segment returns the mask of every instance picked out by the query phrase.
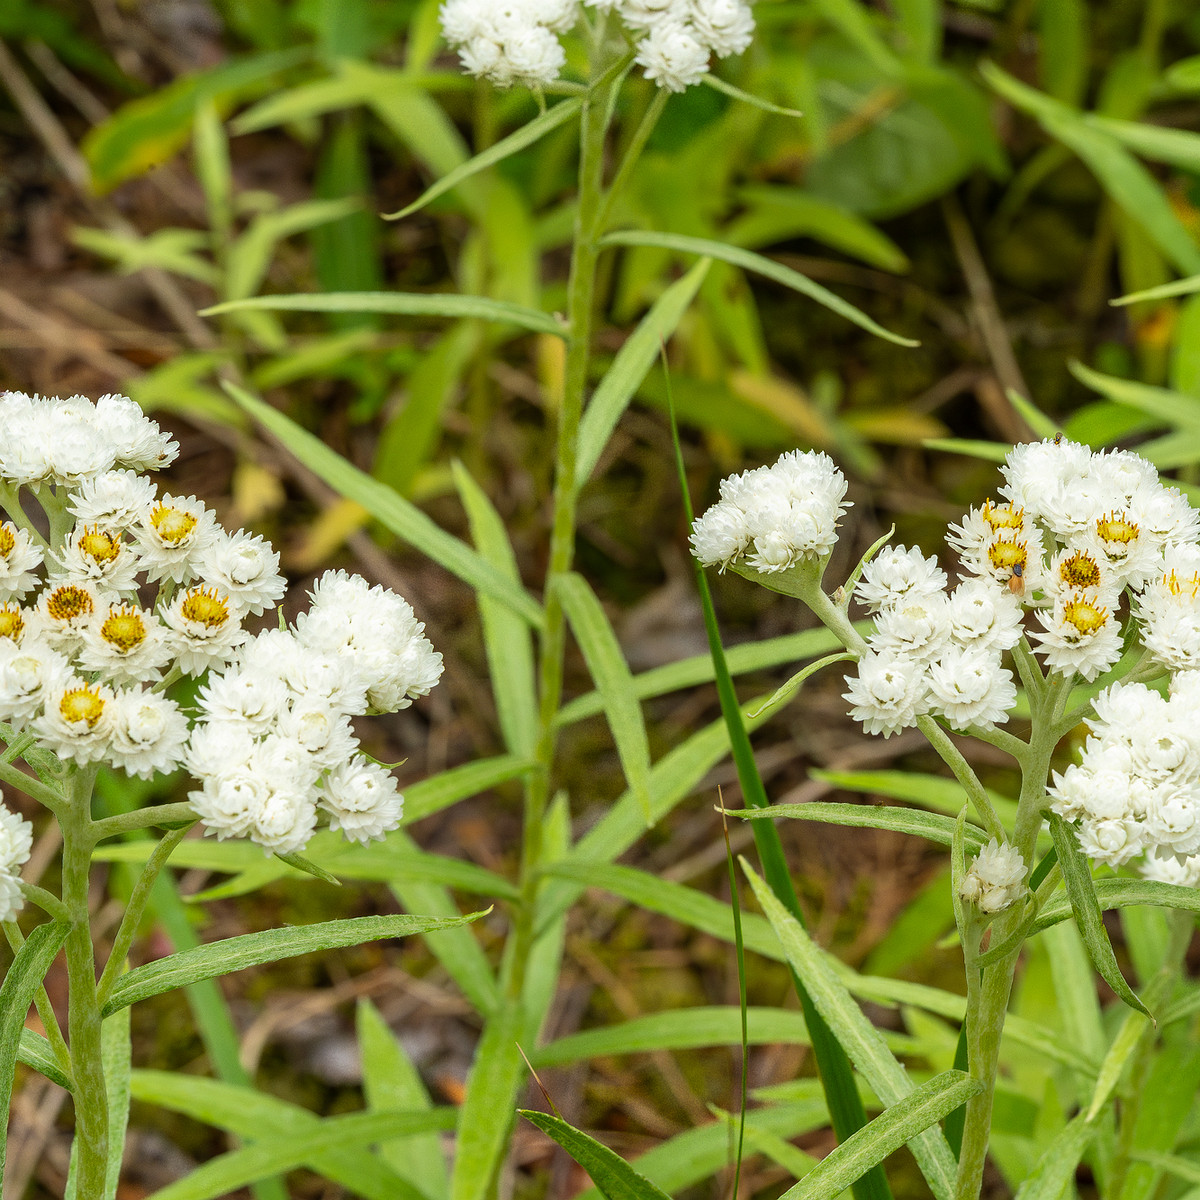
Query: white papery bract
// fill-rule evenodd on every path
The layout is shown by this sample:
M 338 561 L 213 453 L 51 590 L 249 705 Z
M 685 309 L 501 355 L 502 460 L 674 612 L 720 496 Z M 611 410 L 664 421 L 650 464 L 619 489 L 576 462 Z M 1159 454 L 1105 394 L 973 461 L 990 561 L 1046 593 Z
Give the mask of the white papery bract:
M 271 629 L 253 638 L 242 622 L 273 607 L 286 591 L 277 553 L 260 537 L 243 530 L 227 534 L 197 497 L 158 496 L 156 485 L 137 472 L 166 466 L 178 452 L 175 443 L 125 397 L 52 399 L 0 393 L 0 492 L 8 506 L 21 487 L 48 511 L 54 543 L 44 552 L 25 528 L 25 510 L 0 525 L 0 720 L 36 738 L 40 750 L 58 755 L 71 771 L 100 761 L 147 780 L 185 766 L 198 782 L 190 796 L 201 821 L 220 837 L 250 837 L 268 854 L 300 850 L 315 829 L 330 771 L 346 775 L 331 795 L 346 794 L 344 828 L 352 841 L 382 835 L 398 820 L 398 793 L 383 769 L 363 766 L 351 717 L 405 707 L 437 683 L 442 664 L 407 602 L 344 572 L 328 573 L 314 590 L 314 613 L 301 617 L 305 642 L 290 628 Z M 576 14 L 576 0 L 526 0 L 546 27 L 561 30 Z M 188 713 L 164 692 L 182 675 L 206 676 Z M 0 862 L 0 911 L 19 908 L 21 893 Z M 76 517 L 75 528 L 64 531 L 64 511 Z
M 918 548 L 901 547 L 884 547 L 864 568 L 854 593 L 855 597 L 872 611 L 880 611 L 896 607 L 908 601 L 927 600 L 942 595 L 947 584 L 947 576 L 933 557 L 926 558 Z
M 1007 722 L 1009 713 L 1016 700 L 1016 686 L 1011 672 L 1002 666 L 1000 653 L 980 647 L 949 646 L 929 669 L 929 702 L 933 711 L 945 718 L 952 727 L 965 730 L 974 727 L 988 728 Z
M 333 769 L 322 783 L 320 804 L 330 815 L 330 828 L 341 829 L 346 839 L 363 843 L 383 838 L 384 834 L 398 827 L 403 813 L 403 797 L 396 787 L 394 778 L 380 766 L 359 755 Z
M 19 884 L 20 869 L 29 858 L 32 845 L 32 823 L 0 804 L 0 921 L 13 921 L 23 908 L 24 900 Z
M 862 724 L 866 732 L 874 734 L 882 733 L 885 738 L 916 724 L 917 718 L 928 711 L 928 682 L 924 664 L 902 657 L 868 651 L 859 659 L 857 676 L 845 676 L 849 690 L 843 697 L 852 704 L 851 716 Z
M 1010 650 L 1021 638 L 1023 613 L 1020 603 L 1011 592 L 985 579 L 966 579 L 950 593 L 946 603 L 946 618 L 952 640 L 957 644 L 995 651 Z
M 502 87 L 518 83 L 533 87 L 550 83 L 557 79 L 567 59 L 557 35 L 568 30 L 578 17 L 578 0 L 446 0 L 440 10 L 442 30 L 447 42 L 458 51 L 464 70 Z
M 974 904 L 983 914 L 995 914 L 1009 907 L 1025 893 L 1026 864 L 1017 849 L 1006 842 L 1002 845 L 993 837 L 980 851 L 965 874 L 960 887 L 960 895 L 964 901 Z
M 709 71 L 710 48 L 701 41 L 695 27 L 680 21 L 660 21 L 652 24 L 637 47 L 635 62 L 642 67 L 645 77 L 668 91 L 681 92 L 698 83 Z
M 1037 642 L 1047 665 L 1051 670 L 1064 675 L 1077 674 L 1089 682 L 1117 662 L 1121 653 L 1121 628 L 1111 609 L 1087 593 L 1068 593 L 1054 601 L 1053 608 L 1040 610 L 1035 614 L 1044 629 L 1031 631 L 1030 638 Z

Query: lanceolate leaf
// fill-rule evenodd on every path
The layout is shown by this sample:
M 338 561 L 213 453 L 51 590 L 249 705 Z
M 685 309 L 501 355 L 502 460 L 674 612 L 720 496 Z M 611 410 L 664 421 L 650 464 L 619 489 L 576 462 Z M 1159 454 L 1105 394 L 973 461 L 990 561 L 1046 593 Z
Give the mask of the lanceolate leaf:
M 1076 923 L 1094 966 L 1117 995 L 1130 1007 L 1149 1017 L 1149 1011 L 1133 991 L 1122 974 L 1104 926 L 1089 862 L 1080 850 L 1074 831 L 1059 815 L 1051 813 L 1049 817 L 1049 824 Z
M 828 1154 L 799 1183 L 785 1193 L 779 1200 L 819 1200 L 837 1195 L 873 1166 L 921 1132 L 931 1127 L 983 1089 L 983 1084 L 958 1070 L 951 1070 L 935 1077 L 892 1106 Z
M 456 919 L 403 915 L 362 917 L 325 922 L 299 927 L 288 927 L 234 937 L 196 947 L 138 967 L 123 976 L 104 1007 L 105 1016 L 135 1002 L 205 979 L 209 979 L 249 967 L 317 951 L 357 945 L 370 941 L 408 936 L 465 924 L 484 914 L 477 913 Z
M 789 818 L 858 827 L 886 829 L 918 836 L 948 847 L 953 839 L 955 823 L 951 818 L 902 807 L 862 805 L 815 801 L 802 804 L 772 805 L 765 809 L 728 810 L 730 815 L 755 820 L 760 819 Z M 986 843 L 988 834 L 974 825 L 968 825 L 964 830 L 966 843 L 976 849 Z
M 58 1085 L 68 1091 L 72 1089 L 72 1082 L 62 1070 L 51 1050 L 48 1040 L 42 1035 L 26 1028 L 21 1030 L 17 1060 L 26 1065 L 33 1068 Z
M 638 1173 L 616 1153 L 560 1118 L 545 1113 L 521 1109 L 520 1114 L 561 1145 L 588 1173 L 597 1187 L 608 1200 L 670 1200 L 669 1195 Z

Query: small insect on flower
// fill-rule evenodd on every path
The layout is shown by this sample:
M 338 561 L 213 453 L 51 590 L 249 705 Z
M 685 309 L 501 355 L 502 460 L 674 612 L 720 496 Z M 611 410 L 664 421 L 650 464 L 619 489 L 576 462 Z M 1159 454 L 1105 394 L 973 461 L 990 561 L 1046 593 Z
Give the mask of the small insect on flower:
M 1007 582 L 1008 590 L 1015 595 L 1020 596 L 1024 594 L 1025 590 L 1024 569 L 1023 564 L 1018 562 L 1013 565 L 1012 572 Z
M 1055 433 L 1053 440 L 1053 444 L 1056 446 L 1060 446 L 1064 438 L 1064 434 L 1060 431 Z

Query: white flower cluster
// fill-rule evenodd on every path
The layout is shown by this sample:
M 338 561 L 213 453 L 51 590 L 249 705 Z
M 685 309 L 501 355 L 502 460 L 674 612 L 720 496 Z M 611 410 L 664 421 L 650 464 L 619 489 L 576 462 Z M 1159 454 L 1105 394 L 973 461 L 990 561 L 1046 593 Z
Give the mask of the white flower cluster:
M 951 593 L 935 560 L 903 547 L 885 550 L 865 568 L 855 595 L 876 613 L 876 629 L 846 697 L 868 732 L 890 734 L 913 724 L 925 712 L 937 713 L 958 729 L 1003 723 L 1015 697 L 1015 685 L 1001 658 L 1022 637 L 1024 610 L 1031 610 L 1033 626 L 1027 635 L 1049 671 L 1090 681 L 1116 664 L 1123 650 L 1120 605 L 1129 590 L 1143 643 L 1169 670 L 1200 666 L 1200 518 L 1177 489 L 1163 486 L 1153 466 L 1129 451 L 1099 453 L 1061 438 L 1016 446 L 1003 465 L 1002 503 L 989 500 L 949 529 L 947 541 L 959 554 L 962 582 Z
M 720 483 L 721 499 L 694 522 L 691 540 L 696 558 L 705 565 L 718 565 L 721 569 L 741 565 L 759 573 L 772 574 L 784 571 L 803 561 L 816 561 L 828 555 L 836 541 L 838 520 L 849 505 L 844 499 L 847 481 L 829 457 L 822 453 L 792 451 L 783 455 L 776 463 L 727 478 Z
M 1096 717 L 1088 722 L 1092 730 L 1079 763 L 1055 775 L 1050 792 L 1052 810 L 1067 820 L 1078 822 L 1079 845 L 1090 858 L 1114 868 L 1131 862 L 1146 878 L 1190 886 L 1200 885 L 1200 671 L 1188 670 L 1174 677 L 1168 699 L 1140 684 L 1115 684 L 1103 691 L 1094 702 Z
M 0 804 L 0 921 L 13 921 L 24 905 L 24 900 L 19 884 L 19 870 L 29 858 L 32 844 L 32 826 L 29 822 Z
M 439 12 L 446 42 L 458 50 L 463 69 L 505 88 L 517 82 L 533 87 L 556 81 L 567 58 L 558 37 L 574 26 L 580 14 L 579 0 L 446 0 Z M 709 70 L 710 58 L 742 53 L 751 41 L 755 24 L 748 0 L 584 0 L 591 8 L 619 15 L 636 45 L 636 60 L 649 80 L 668 90 L 678 92 L 700 81 Z
M 1002 845 L 993 837 L 973 861 L 961 883 L 959 893 L 963 900 L 976 906 L 984 914 L 995 914 L 1009 907 L 1025 893 L 1026 864 L 1020 853 L 1012 846 L 1006 843 Z
M 172 462 L 178 448 L 130 399 L 108 395 L 94 406 L 78 396 L 66 401 L 6 393 L 0 397 L 0 488 L 29 487 L 47 509 L 76 519 L 58 546 L 48 546 L 14 503 L 0 529 L 0 719 L 35 736 L 42 747 L 79 766 L 102 761 L 146 779 L 187 764 L 202 784 L 190 797 L 204 822 L 220 836 L 248 836 L 269 850 L 299 850 L 315 827 L 318 801 L 348 838 L 362 842 L 396 827 L 402 802 L 389 775 L 358 754 L 350 716 L 402 709 L 437 683 L 442 665 L 406 601 L 338 571 L 325 574 L 312 594 L 313 605 L 292 630 L 251 637 L 243 621 L 273 607 L 286 591 L 277 553 L 258 535 L 225 532 L 199 499 L 158 493 L 155 483 L 136 472 Z M 162 690 L 180 676 L 207 673 L 200 723 L 191 731 L 187 715 Z

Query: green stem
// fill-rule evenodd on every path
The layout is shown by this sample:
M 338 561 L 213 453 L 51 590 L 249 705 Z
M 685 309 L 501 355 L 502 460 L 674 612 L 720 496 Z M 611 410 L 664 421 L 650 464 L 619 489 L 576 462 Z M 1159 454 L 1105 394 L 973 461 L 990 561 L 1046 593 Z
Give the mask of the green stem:
M 42 550 L 47 549 L 47 541 L 32 523 L 20 504 L 19 488 L 0 480 L 0 506 L 18 528 L 23 529 Z
M 1004 828 L 981 781 L 945 730 L 930 715 L 917 718 L 917 726 L 933 748 L 947 765 L 967 795 L 989 834 L 1002 844 L 1006 839 Z
M 35 800 L 55 814 L 61 814 L 69 802 L 62 793 L 46 784 L 22 771 L 11 763 L 0 759 L 0 782 L 5 783 Z
M 597 219 L 597 233 L 602 233 L 608 226 L 615 198 L 623 191 L 628 180 L 665 108 L 670 92 L 664 88 L 654 88 L 654 97 L 644 114 L 627 147 L 607 195 L 604 200 Z
M 46 1036 L 58 1065 L 69 1078 L 71 1073 L 71 1057 L 51 1002 L 44 986 L 40 984 L 33 1001 L 46 1033 Z M 5 937 L 14 953 L 19 950 L 26 940 L 15 920 L 2 923 Z
M 104 1194 L 107 1170 L 108 1144 L 107 1094 L 101 1054 L 101 1015 L 98 999 L 88 897 L 93 834 L 90 807 L 96 768 L 77 768 L 68 778 L 69 800 L 59 815 L 63 836 L 62 870 L 63 902 L 73 923 L 64 945 L 69 984 L 68 1023 L 76 1120 L 75 1132 L 77 1196 L 98 1197 Z
M 105 1003 L 119 977 L 158 876 L 173 851 L 190 831 L 193 825 L 186 825 L 167 833 L 154 848 L 130 896 L 97 988 L 99 1006 Z
M 36 905 L 49 915 L 57 920 L 70 921 L 70 914 L 59 898 L 48 891 L 36 885 L 20 881 L 19 886 L 22 894 L 26 900 Z
M 94 843 L 129 832 L 156 827 L 174 827 L 185 823 L 184 833 L 197 819 L 197 814 L 190 804 L 180 802 L 148 807 L 114 815 L 94 822 L 91 827 L 91 836 Z

